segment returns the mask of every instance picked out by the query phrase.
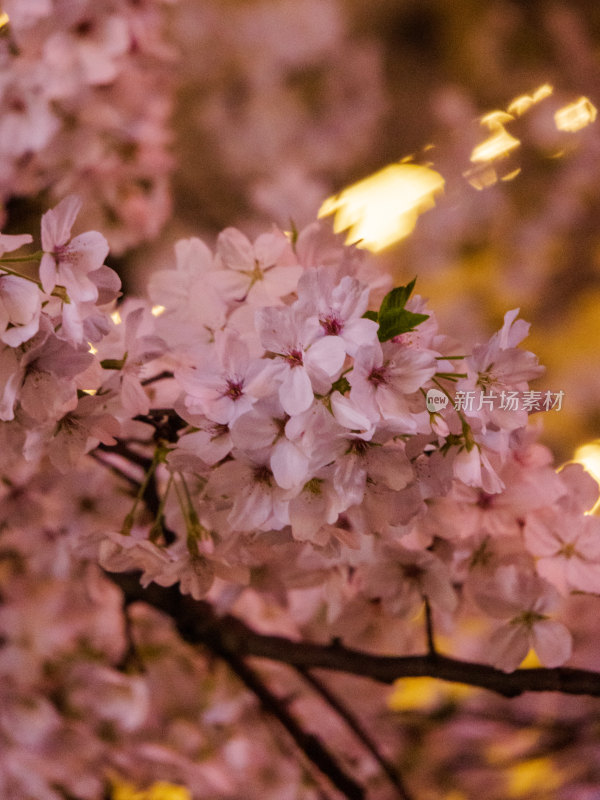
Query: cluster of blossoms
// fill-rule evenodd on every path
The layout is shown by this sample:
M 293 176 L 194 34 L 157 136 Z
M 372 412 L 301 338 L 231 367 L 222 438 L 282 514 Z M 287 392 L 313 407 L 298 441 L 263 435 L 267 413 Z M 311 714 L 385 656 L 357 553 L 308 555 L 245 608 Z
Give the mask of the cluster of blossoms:
M 435 388 L 453 401 L 458 392 L 524 392 L 542 370 L 533 354 L 519 347 L 529 328 L 515 310 L 507 313 L 501 330 L 468 354 L 439 330 L 434 316 L 410 284 L 385 292 L 384 281 L 373 276 L 357 251 L 344 247 L 316 223 L 296 235 L 274 229 L 252 242 L 232 228 L 219 235 L 214 253 L 198 238 L 178 242 L 176 268 L 154 273 L 149 284 L 150 301 L 127 300 L 114 310 L 120 282 L 103 262 L 109 249 L 101 233 L 92 232 L 70 238 L 79 203 L 71 196 L 42 218 L 42 251 L 31 256 L 5 256 L 0 260 L 1 366 L 2 469 L 11 492 L 16 490 L 14 476 L 62 472 L 67 482 L 86 452 L 122 479 L 123 487 L 102 524 L 69 527 L 69 553 L 95 559 L 108 571 L 140 570 L 143 584 L 179 585 L 183 592 L 241 612 L 250 597 L 275 598 L 290 609 L 290 625 L 363 643 L 375 616 L 408 623 L 425 604 L 446 632 L 474 613 L 489 621 L 493 631 L 484 655 L 502 670 L 513 671 L 533 647 L 545 666 L 561 665 L 571 657 L 572 640 L 565 608 L 569 594 L 600 592 L 600 520 L 586 513 L 597 499 L 597 484 L 577 464 L 555 471 L 523 408 L 485 406 L 477 412 L 450 402 L 439 411 L 427 410 L 426 392 Z M 18 261 L 40 259 L 39 278 L 25 278 L 12 269 Z M 27 236 L 1 236 L 2 253 L 10 253 L 31 239 Z
M 55 200 L 73 191 L 84 197 L 87 223 L 105 230 L 115 253 L 156 235 L 171 210 L 167 179 L 172 166 L 167 149 L 170 136 L 167 127 L 172 101 L 166 68 L 174 54 L 164 37 L 164 8 L 171 0 L 72 2 L 65 0 L 7 0 L 2 7 L 5 15 L 0 30 L 0 62 L 3 68 L 0 83 L 0 205 L 15 197 L 33 197 L 47 190 Z

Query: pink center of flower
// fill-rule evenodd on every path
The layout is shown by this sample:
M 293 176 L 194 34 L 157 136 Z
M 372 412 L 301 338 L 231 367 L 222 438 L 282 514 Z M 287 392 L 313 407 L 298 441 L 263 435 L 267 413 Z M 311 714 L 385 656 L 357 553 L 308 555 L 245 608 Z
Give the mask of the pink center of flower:
M 380 386 L 388 382 L 389 375 L 389 371 L 386 365 L 382 365 L 374 368 L 370 372 L 367 380 L 376 387 Z
M 339 335 L 343 328 L 342 324 L 337 318 L 332 315 L 332 316 L 320 320 L 320 323 L 326 334 L 335 336 Z
M 76 35 L 83 37 L 90 35 L 94 29 L 94 25 L 92 21 L 86 19 L 79 22 L 75 28 Z
M 253 472 L 253 476 L 256 483 L 271 485 L 272 473 L 268 467 L 264 465 L 256 466 Z
M 211 429 L 211 442 L 229 433 L 229 426 L 226 424 L 222 424 L 216 423 Z
M 424 574 L 424 570 L 416 564 L 408 564 L 401 566 L 405 577 L 409 580 L 419 581 Z
M 303 355 L 302 351 L 298 349 L 294 349 L 284 356 L 292 368 L 303 365 Z
M 367 452 L 369 448 L 369 443 L 361 439 L 354 439 L 350 441 L 347 453 L 356 455 L 360 456 L 364 456 Z
M 578 554 L 575 547 L 575 544 L 571 543 L 565 543 L 563 547 L 560 549 L 559 554 L 564 556 L 567 560 L 573 557 Z
M 480 490 L 477 502 L 477 506 L 482 509 L 486 510 L 492 507 L 494 503 L 494 495 L 486 493 L 486 492 Z
M 235 401 L 239 399 L 243 394 L 243 382 L 231 380 L 230 378 L 227 382 L 227 388 L 224 394 L 228 397 Z

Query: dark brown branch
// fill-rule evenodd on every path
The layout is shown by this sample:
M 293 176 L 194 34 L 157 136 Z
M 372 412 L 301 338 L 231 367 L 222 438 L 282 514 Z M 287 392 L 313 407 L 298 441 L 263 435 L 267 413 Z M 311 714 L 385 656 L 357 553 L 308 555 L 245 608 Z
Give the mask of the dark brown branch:
M 365 800 L 365 791 L 354 779 L 347 775 L 330 752 L 318 737 L 304 730 L 295 717 L 291 715 L 283 701 L 269 689 L 256 672 L 246 664 L 242 658 L 227 649 L 216 648 L 213 643 L 210 647 L 214 653 L 224 660 L 243 683 L 260 701 L 262 708 L 278 720 L 310 762 L 349 800 Z
M 107 445 L 100 443 L 97 447 L 98 450 L 109 453 L 113 453 L 120 456 L 124 459 L 143 468 L 145 471 L 149 468 L 152 462 L 152 458 L 136 452 L 127 447 L 128 446 L 124 443 L 120 441 L 113 445 Z
M 506 673 L 487 665 L 463 661 L 438 654 L 418 656 L 381 656 L 350 649 L 338 643 L 325 645 L 257 633 L 232 615 L 217 616 L 209 603 L 194 601 L 191 597 L 182 595 L 177 585 L 166 588 L 153 584 L 143 589 L 136 574 L 127 573 L 108 576 L 124 591 L 127 602 L 146 602 L 170 616 L 184 640 L 193 644 L 207 644 L 212 649 L 217 646 L 243 656 L 256 656 L 307 669 L 320 668 L 344 672 L 389 684 L 402 677 L 430 677 L 487 689 L 507 697 L 514 697 L 528 691 L 537 692 L 548 691 L 600 697 L 600 673 L 567 667 L 551 668 L 520 669 L 512 673 Z
M 398 795 L 401 800 L 412 800 L 399 773 L 385 758 L 380 751 L 376 743 L 364 729 L 356 716 L 337 697 L 326 684 L 304 668 L 297 668 L 303 677 L 321 696 L 330 707 L 343 719 L 359 740 L 373 756 L 394 787 L 398 790 Z

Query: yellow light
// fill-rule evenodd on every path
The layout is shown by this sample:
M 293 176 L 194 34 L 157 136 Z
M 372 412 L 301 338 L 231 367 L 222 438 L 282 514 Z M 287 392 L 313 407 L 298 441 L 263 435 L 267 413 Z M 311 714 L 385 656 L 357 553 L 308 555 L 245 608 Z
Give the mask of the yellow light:
M 600 440 L 585 444 L 577 448 L 574 454 L 573 460 L 582 465 L 589 474 L 600 484 Z M 594 514 L 600 514 L 600 498 L 589 513 Z
M 528 653 L 520 665 L 520 669 L 526 669 L 539 668 L 543 666 L 537 655 L 533 649 L 529 649 Z
M 152 315 L 156 317 L 160 316 L 166 309 L 164 306 L 160 305 L 154 305 L 151 310 Z
M 88 342 L 89 347 L 87 351 L 93 355 L 96 355 L 98 351 L 92 343 Z
M 497 173 L 493 166 L 488 164 L 484 164 L 463 173 L 465 177 L 474 188 L 481 190 L 493 185 L 497 182 Z
M 110 316 L 115 325 L 121 324 L 122 320 L 122 319 L 118 310 L 116 310 L 110 314 Z
M 445 704 L 458 701 L 465 697 L 473 694 L 475 690 L 471 687 L 463 684 L 447 684 L 428 677 L 398 679 L 394 684 L 393 690 L 387 700 L 387 705 L 391 710 L 401 712 L 429 711 L 439 708 Z
M 521 168 L 519 167 L 517 168 L 501 178 L 502 181 L 508 181 L 512 180 L 516 177 L 521 173 Z
M 338 194 L 325 200 L 319 211 L 319 217 L 335 214 L 334 229 L 336 233 L 348 230 L 347 243 L 377 252 L 406 237 L 413 231 L 419 215 L 435 205 L 435 195 L 443 190 L 444 180 L 441 175 L 432 169 L 414 164 L 403 163 L 390 165 L 369 177 L 349 187 Z
M 514 121 L 514 117 L 508 112 L 501 110 L 495 110 L 483 115 L 480 120 L 481 124 L 486 125 L 492 130 L 502 126 L 509 122 Z
M 560 774 L 550 757 L 540 757 L 521 762 L 507 770 L 507 793 L 509 797 L 514 798 L 529 796 L 533 793 L 537 796 L 545 795 L 558 789 L 562 782 Z
M 547 83 L 541 86 L 530 95 L 523 95 L 516 98 L 508 106 L 507 111 L 514 116 L 521 116 L 530 109 L 533 105 L 550 96 L 553 92 L 553 87 Z
M 8 15 L 6 12 L 0 11 L 0 30 L 8 24 L 9 24 L 10 20 Z
M 597 114 L 597 109 L 587 97 L 581 97 L 576 101 L 558 110 L 554 116 L 556 127 L 560 130 L 568 132 L 575 132 L 595 121 Z
M 166 782 L 162 781 L 157 782 L 145 790 L 136 790 L 132 784 L 116 779 L 113 782 L 113 787 L 112 800 L 191 800 L 191 795 L 187 788 Z
M 473 149 L 470 159 L 473 163 L 485 163 L 495 159 L 507 156 L 512 150 L 520 146 L 520 141 L 507 132 L 503 125 L 500 121 L 488 120 L 487 125 L 488 123 L 493 131 L 492 135 L 482 143 Z

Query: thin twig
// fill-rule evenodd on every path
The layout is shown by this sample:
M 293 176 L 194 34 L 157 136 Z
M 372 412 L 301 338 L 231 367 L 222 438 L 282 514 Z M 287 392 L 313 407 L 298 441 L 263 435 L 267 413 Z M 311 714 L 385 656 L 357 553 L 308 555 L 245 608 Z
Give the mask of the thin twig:
M 162 371 L 162 372 L 141 381 L 142 386 L 146 386 L 158 381 L 166 379 L 169 379 L 174 377 L 173 373 L 169 371 Z
M 119 441 L 113 445 L 108 445 L 101 443 L 97 446 L 97 449 L 109 453 L 114 453 L 135 464 L 140 466 L 146 471 L 152 463 L 152 458 L 141 454 L 127 447 L 124 442 Z
M 395 768 L 382 754 L 378 748 L 377 744 L 364 729 L 358 719 L 337 697 L 324 682 L 319 679 L 306 669 L 300 667 L 296 669 L 302 676 L 321 696 L 327 703 L 346 723 L 360 741 L 376 760 L 392 784 L 397 790 L 401 800 L 412 800 L 405 786 L 402 778 Z
M 140 482 L 128 474 L 117 465 L 102 458 L 96 451 L 92 451 L 89 455 L 100 464 L 111 471 L 120 478 L 125 480 L 131 484 L 132 488 L 139 490 Z
M 304 730 L 296 719 L 287 709 L 285 703 L 266 686 L 256 671 L 249 667 L 242 658 L 225 648 L 216 647 L 213 642 L 210 646 L 211 650 L 228 664 L 232 670 L 245 685 L 259 700 L 263 709 L 277 719 L 293 739 L 297 746 L 310 762 L 349 800 L 365 800 L 365 789 L 345 772 L 334 757 L 317 736 Z

